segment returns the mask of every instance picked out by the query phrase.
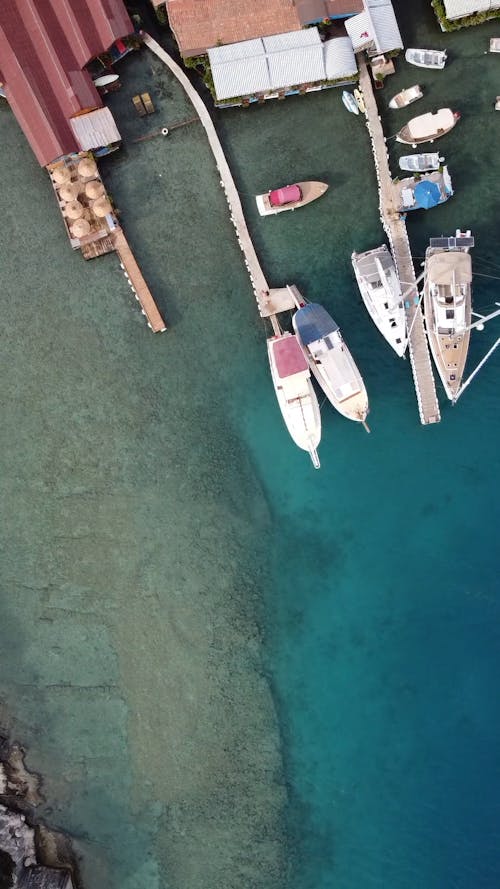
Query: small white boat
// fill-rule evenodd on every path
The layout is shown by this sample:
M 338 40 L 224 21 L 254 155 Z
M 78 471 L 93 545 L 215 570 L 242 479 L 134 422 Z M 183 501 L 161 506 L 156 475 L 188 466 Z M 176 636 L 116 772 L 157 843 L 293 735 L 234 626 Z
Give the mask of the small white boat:
M 401 287 L 392 256 L 385 244 L 377 248 L 358 254 L 354 252 L 351 257 L 355 275 L 363 301 L 370 316 L 380 332 L 399 357 L 403 357 L 407 347 L 407 337 L 406 318 L 402 295 Z
M 398 204 L 398 211 L 403 214 L 409 211 L 421 209 L 427 210 L 445 202 L 454 194 L 450 175 L 445 165 L 442 170 L 430 172 L 396 181 L 394 181 L 395 199 Z
M 119 75 L 115 73 L 111 73 L 99 76 L 93 81 L 94 85 L 98 88 L 103 88 L 108 87 L 112 84 L 117 82 L 119 78 Z
M 343 415 L 349 419 L 365 423 L 369 408 L 367 392 L 360 373 L 342 337 L 338 326 L 325 309 L 319 304 L 311 303 L 302 305 L 293 316 L 292 321 L 293 328 L 302 347 L 314 376 L 332 405 Z
M 396 140 L 406 144 L 410 144 L 414 147 L 425 142 L 431 142 L 450 131 L 456 124 L 460 118 L 460 112 L 454 112 L 448 108 L 443 108 L 434 113 L 429 113 L 413 118 L 400 130 L 396 136 Z
M 389 107 L 393 109 L 403 108 L 423 97 L 422 88 L 418 85 L 414 85 L 397 93 L 389 102 Z
M 292 185 L 288 185 L 268 192 L 260 195 L 256 195 L 256 200 L 258 211 L 261 216 L 273 215 L 288 210 L 292 210 L 304 206 L 322 196 L 327 190 L 329 186 L 325 183 L 317 181 L 303 181 Z
M 280 336 L 273 336 L 267 340 L 268 354 L 272 378 L 277 398 L 284 421 L 293 440 L 298 447 L 308 452 L 315 468 L 320 467 L 317 450 L 321 437 L 321 416 L 317 397 L 312 384 L 308 363 L 295 335 L 286 332 Z
M 426 331 L 432 355 L 448 398 L 453 401 L 457 398 L 460 389 L 469 347 L 471 318 L 472 314 L 471 296 L 472 284 L 472 266 L 469 250 L 475 243 L 469 232 L 464 235 L 459 231 L 455 237 L 431 239 L 426 252 L 424 272 L 424 307 Z
M 356 87 L 353 92 L 354 97 L 357 105 L 360 112 L 364 114 L 366 113 L 366 107 L 363 96 L 362 92 Z
M 499 53 L 500 51 L 500 38 L 491 38 L 490 40 L 489 49 L 490 53 Z
M 348 91 L 344 90 L 342 93 L 342 99 L 343 103 L 347 110 L 359 116 L 359 110 L 358 105 L 354 96 Z
M 399 168 L 405 171 L 416 172 L 421 172 L 436 171 L 445 161 L 445 157 L 440 157 L 438 153 L 424 153 L 420 154 L 406 155 L 399 158 Z
M 445 51 L 410 48 L 405 51 L 405 58 L 407 62 L 418 67 L 436 69 L 444 69 L 447 58 L 447 52 Z

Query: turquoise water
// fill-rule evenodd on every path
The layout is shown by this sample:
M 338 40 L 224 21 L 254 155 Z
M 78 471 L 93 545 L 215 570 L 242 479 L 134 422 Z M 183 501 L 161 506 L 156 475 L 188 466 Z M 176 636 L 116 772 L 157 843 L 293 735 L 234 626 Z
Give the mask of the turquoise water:
M 124 60 L 122 90 L 112 98 L 125 146 L 101 166 L 133 247 L 172 330 L 160 337 L 149 333 L 112 256 L 87 264 L 68 249 L 52 194 L 7 109 L 2 108 L 2 155 L 21 177 L 4 183 L 1 275 L 4 324 L 1 475 L 4 492 L 0 697 L 3 723 L 29 748 L 28 764 L 44 774 L 45 819 L 74 835 L 85 884 L 100 889 L 268 889 L 287 885 L 292 889 L 496 889 L 498 885 L 498 748 L 500 721 L 496 683 L 499 613 L 496 576 L 498 451 L 497 353 L 453 409 L 442 399 L 442 424 L 420 427 L 409 365 L 394 358 L 367 318 L 353 280 L 349 254 L 383 242 L 369 142 L 362 121 L 346 113 L 336 91 L 216 115 L 269 283 L 296 283 L 308 298 L 322 301 L 339 323 L 365 377 L 371 400 L 370 435 L 324 408 L 320 473 L 286 436 L 266 367 L 265 338 L 203 131 L 196 123 L 149 142 L 131 142 L 149 129 L 193 115 L 176 82 L 146 53 Z M 439 74 L 411 69 L 401 62 L 379 98 L 388 135 L 410 115 L 382 110 L 396 90 L 420 81 L 426 93 L 415 114 L 447 103 L 463 112 L 463 120 L 436 147 L 446 155 L 457 194 L 446 205 L 408 220 L 415 257 L 422 257 L 429 236 L 470 227 L 477 238 L 473 269 L 485 275 L 500 276 L 496 214 L 499 116 L 492 111 L 500 60 L 483 54 L 495 25 L 442 37 L 424 0 L 397 6 L 406 45 L 448 46 L 451 63 Z M 264 221 L 256 215 L 253 195 L 285 179 L 326 178 L 332 187 L 312 208 Z M 159 111 L 150 121 L 135 117 L 130 96 L 148 88 Z M 498 280 L 475 278 L 475 305 L 487 309 L 498 298 Z M 497 337 L 495 322 L 473 338 L 470 358 L 477 361 Z

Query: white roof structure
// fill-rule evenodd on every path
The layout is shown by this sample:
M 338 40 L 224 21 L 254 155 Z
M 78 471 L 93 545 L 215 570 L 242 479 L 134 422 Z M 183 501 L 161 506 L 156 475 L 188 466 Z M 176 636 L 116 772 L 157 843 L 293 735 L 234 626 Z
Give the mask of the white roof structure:
M 358 71 L 351 42 L 346 36 L 322 42 L 317 27 L 302 30 L 211 48 L 208 52 L 216 96 L 220 100 L 257 93 L 263 93 L 306 83 L 353 76 Z
M 121 141 L 121 137 L 111 112 L 106 106 L 77 116 L 70 119 L 71 128 L 77 141 L 80 146 L 81 150 L 89 150 L 98 148 L 112 144 L 112 143 Z
M 458 18 L 478 12 L 483 12 L 491 10 L 495 10 L 500 8 L 500 0 L 444 0 L 445 11 L 447 18 L 452 19 Z
M 354 52 L 373 47 L 379 54 L 404 47 L 393 8 L 391 0 L 363 0 L 365 8 L 363 12 L 346 20 L 344 24 L 353 46 Z

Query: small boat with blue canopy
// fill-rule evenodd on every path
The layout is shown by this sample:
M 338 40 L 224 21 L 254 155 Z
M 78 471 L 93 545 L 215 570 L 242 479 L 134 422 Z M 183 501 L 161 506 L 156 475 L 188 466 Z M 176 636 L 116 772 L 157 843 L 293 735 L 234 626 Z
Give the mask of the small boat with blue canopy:
M 401 180 L 394 183 L 398 193 L 398 209 L 401 214 L 411 210 L 424 209 L 430 209 L 445 202 L 454 194 L 451 179 L 446 165 L 441 170 Z
M 342 414 L 349 419 L 365 423 L 369 408 L 367 392 L 363 380 L 354 360 L 342 337 L 339 327 L 326 310 L 319 304 L 309 303 L 301 306 L 292 318 L 292 325 L 314 376 L 332 405 Z
M 342 99 L 343 103 L 347 110 L 354 114 L 359 115 L 359 108 L 355 96 L 346 90 L 342 91 Z

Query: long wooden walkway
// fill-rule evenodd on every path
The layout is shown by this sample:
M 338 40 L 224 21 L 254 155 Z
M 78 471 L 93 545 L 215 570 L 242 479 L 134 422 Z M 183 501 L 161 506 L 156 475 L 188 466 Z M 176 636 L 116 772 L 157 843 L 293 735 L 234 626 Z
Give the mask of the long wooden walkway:
M 232 221 L 236 231 L 239 244 L 243 253 L 261 317 L 269 317 L 276 333 L 280 330 L 276 317 L 278 313 L 295 307 L 287 288 L 270 289 L 255 251 L 245 219 L 239 195 L 216 130 L 206 106 L 186 75 L 172 57 L 148 33 L 142 32 L 141 35 L 144 43 L 170 70 L 179 81 L 193 105 L 206 132 L 215 160 L 229 207 Z
M 127 241 L 121 227 L 117 227 L 110 235 L 122 267 L 132 289 L 141 306 L 142 311 L 146 318 L 149 327 L 155 332 L 162 332 L 166 330 L 166 325 L 159 311 Z
M 371 139 L 379 189 L 379 205 L 381 221 L 387 235 L 402 288 L 406 293 L 405 305 L 409 334 L 409 352 L 421 422 L 427 424 L 439 422 L 440 418 L 439 407 L 421 309 L 416 303 L 418 289 L 405 222 L 398 212 L 389 164 L 388 152 L 369 73 L 364 57 L 358 53 L 358 59 L 360 86 L 366 106 L 366 120 Z

